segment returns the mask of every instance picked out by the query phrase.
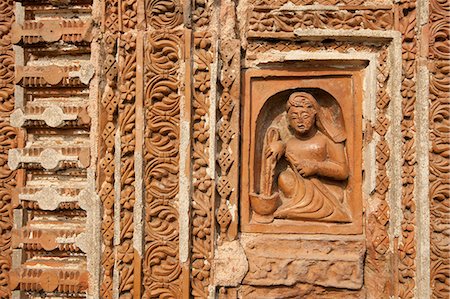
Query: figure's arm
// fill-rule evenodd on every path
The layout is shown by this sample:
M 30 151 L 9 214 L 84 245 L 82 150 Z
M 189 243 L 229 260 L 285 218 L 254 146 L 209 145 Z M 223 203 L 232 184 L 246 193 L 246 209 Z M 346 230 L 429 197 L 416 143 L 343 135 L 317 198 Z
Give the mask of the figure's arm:
M 335 143 L 330 140 L 327 143 L 327 148 L 328 156 L 327 160 L 317 163 L 317 175 L 326 177 L 337 180 L 344 180 L 348 178 L 349 174 L 347 159 L 345 153 L 345 148 L 343 143 Z

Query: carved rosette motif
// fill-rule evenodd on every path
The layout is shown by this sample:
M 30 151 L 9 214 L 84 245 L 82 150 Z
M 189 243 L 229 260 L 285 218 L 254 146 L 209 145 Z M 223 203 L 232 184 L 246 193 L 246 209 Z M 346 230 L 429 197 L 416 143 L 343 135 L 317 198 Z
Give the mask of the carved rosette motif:
M 214 202 L 214 181 L 210 175 L 210 145 L 211 141 L 210 130 L 210 117 L 211 85 L 215 83 L 211 81 L 211 69 L 214 57 L 214 44 L 215 38 L 209 30 L 211 19 L 211 1 L 193 1 L 193 44 L 192 111 L 192 177 L 192 201 L 191 220 L 192 224 L 191 257 L 191 295 L 195 298 L 207 298 L 209 291 L 208 287 L 211 282 L 211 269 L 213 254 L 214 218 L 213 214 Z
M 182 293 L 183 280 L 179 254 L 179 216 L 178 212 L 179 176 L 180 116 L 180 105 L 182 81 L 181 63 L 182 59 L 184 34 L 177 28 L 182 19 L 182 10 L 178 1 L 146 1 L 145 6 L 146 11 L 145 16 L 148 30 L 144 49 L 144 103 L 145 121 L 144 144 L 144 183 L 145 187 L 144 204 L 145 215 L 144 220 L 143 291 L 143 298 L 155 298 L 159 297 L 180 298 Z
M 403 218 L 401 223 L 402 233 L 398 248 L 399 267 L 398 276 L 398 298 L 414 298 L 415 286 L 415 276 L 416 268 L 415 264 L 416 254 L 415 226 L 416 211 L 416 207 L 414 195 L 414 179 L 416 175 L 416 171 L 417 163 L 416 159 L 415 138 L 416 133 L 415 124 L 416 86 L 417 52 L 418 39 L 416 33 L 417 28 L 416 23 L 416 2 L 412 1 L 401 1 L 397 8 L 399 12 L 398 29 L 402 35 L 402 84 L 401 88 L 402 104 L 402 112 L 403 118 L 401 123 L 403 151 L 402 154 L 403 159 L 402 172 L 402 200 L 401 205 L 403 214 Z
M 436 0 L 430 0 L 429 41 L 429 47 L 430 83 L 429 89 L 430 95 L 430 108 L 429 112 L 431 149 L 430 158 L 430 195 L 430 245 L 431 249 L 430 282 L 430 287 L 432 291 L 432 298 L 447 298 L 450 291 L 450 252 L 449 248 L 450 240 L 449 234 L 450 224 L 448 220 L 450 216 L 450 186 L 449 182 L 450 172 L 449 152 L 450 148 L 450 78 L 450 7 L 448 1 Z
M 14 22 L 14 1 L 2 1 L 0 4 L 0 137 L 0 236 L 0 298 L 10 298 L 11 293 L 9 285 L 10 285 L 9 272 L 11 269 L 11 230 L 13 226 L 13 217 L 12 192 L 16 185 L 16 181 L 17 171 L 10 170 L 7 164 L 8 160 L 8 151 L 17 147 L 18 131 L 10 125 L 9 115 L 13 112 L 14 104 L 14 54 L 12 49 L 10 32 L 12 23 Z

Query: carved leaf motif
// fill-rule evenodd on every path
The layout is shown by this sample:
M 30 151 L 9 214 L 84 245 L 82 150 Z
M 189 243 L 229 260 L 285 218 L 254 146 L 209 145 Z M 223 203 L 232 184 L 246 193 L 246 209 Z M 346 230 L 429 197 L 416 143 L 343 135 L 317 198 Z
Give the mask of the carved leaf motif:
M 194 195 L 195 199 L 195 202 L 193 202 L 193 205 L 195 209 L 193 214 L 204 217 L 210 216 L 209 215 L 211 211 L 210 204 L 210 199 L 208 195 L 203 192 L 201 192 L 197 190 Z
M 212 58 L 212 54 L 208 51 L 201 49 L 202 50 L 198 50 L 198 51 L 194 57 L 194 60 L 197 65 L 198 70 L 204 71 L 207 70 L 212 62 L 213 56 Z
M 144 266 L 148 268 L 151 272 L 154 279 L 160 282 L 169 282 L 173 281 L 179 277 L 181 272 L 181 268 L 179 264 L 178 250 L 178 246 L 173 245 L 170 243 L 155 242 L 146 249 L 144 262 Z
M 164 202 L 159 200 L 154 200 L 146 211 L 146 229 L 148 229 L 148 233 L 145 239 L 148 241 L 160 239 L 169 240 L 173 240 L 177 237 L 178 233 L 178 211 L 174 207 L 169 205 Z
M 159 29 L 163 29 L 167 28 L 170 29 L 175 27 L 181 23 L 182 19 L 182 9 L 178 1 L 174 0 L 146 0 L 146 16 L 148 24 L 154 27 Z
M 205 94 L 201 93 L 195 93 L 194 97 L 194 101 L 193 105 L 195 109 L 194 121 L 195 120 L 199 120 L 208 113 L 209 105 L 205 97 Z
M 209 50 L 209 48 L 211 45 L 211 41 L 212 35 L 210 32 L 206 31 L 202 31 L 198 32 L 194 32 L 194 42 L 195 46 L 201 49 Z M 209 51 L 207 55 L 209 56 L 211 55 Z
M 193 280 L 192 283 L 192 295 L 196 298 L 207 298 L 208 296 L 207 288 L 204 284 L 202 280 Z
M 132 239 L 133 237 L 134 228 L 133 217 L 133 213 L 129 211 L 124 211 L 121 213 L 120 232 L 120 238 L 121 240 L 128 239 Z M 127 257 L 131 259 L 132 259 L 133 255 L 131 255 Z M 132 250 L 132 247 L 131 249 L 128 250 Z
M 133 290 L 134 282 L 134 278 L 133 265 L 126 265 L 122 264 L 122 269 L 120 269 L 120 284 L 119 288 L 121 292 L 129 291 Z M 127 294 L 127 295 L 120 296 L 124 298 L 132 298 L 132 294 L 128 293 Z
M 210 246 L 210 242 L 207 240 L 201 239 L 197 239 L 195 243 L 194 244 L 192 251 L 192 258 L 196 260 L 199 260 L 201 262 L 197 262 L 197 266 L 199 266 L 200 270 L 204 267 L 204 262 L 203 258 L 210 255 L 211 250 Z M 193 267 L 195 267 L 194 264 Z
M 205 145 L 201 143 L 197 143 L 193 145 L 193 158 L 195 159 L 195 163 L 194 168 L 196 170 L 201 167 L 203 166 L 207 166 L 208 164 L 208 156 L 206 152 Z

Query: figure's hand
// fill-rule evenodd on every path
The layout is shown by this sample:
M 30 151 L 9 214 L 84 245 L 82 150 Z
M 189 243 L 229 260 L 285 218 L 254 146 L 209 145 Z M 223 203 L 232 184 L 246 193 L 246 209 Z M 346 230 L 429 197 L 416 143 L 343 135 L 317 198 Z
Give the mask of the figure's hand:
M 297 169 L 300 175 L 301 175 L 304 177 L 305 177 L 317 174 L 318 168 L 318 163 L 317 161 L 309 160 L 301 160 L 295 165 L 297 165 Z
M 274 157 L 277 160 L 283 155 L 285 147 L 283 143 L 280 141 L 274 141 L 267 145 L 266 148 L 265 156 L 266 158 L 270 157 Z

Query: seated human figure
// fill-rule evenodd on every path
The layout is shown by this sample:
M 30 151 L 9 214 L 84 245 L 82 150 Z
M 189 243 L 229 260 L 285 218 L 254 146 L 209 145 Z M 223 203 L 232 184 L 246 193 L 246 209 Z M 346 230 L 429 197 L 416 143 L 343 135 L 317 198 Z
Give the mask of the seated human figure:
M 286 111 L 274 120 L 265 134 L 263 150 L 263 159 L 261 175 L 260 194 L 273 198 L 278 198 L 278 205 L 273 214 L 273 218 L 334 222 L 350 222 L 351 218 L 347 206 L 345 198 L 345 184 L 349 175 L 349 169 L 345 151 L 345 132 L 343 127 L 336 126 L 332 115 L 327 114 L 311 94 L 304 92 L 293 92 L 286 103 Z M 275 182 L 278 169 L 279 175 L 275 186 Z

